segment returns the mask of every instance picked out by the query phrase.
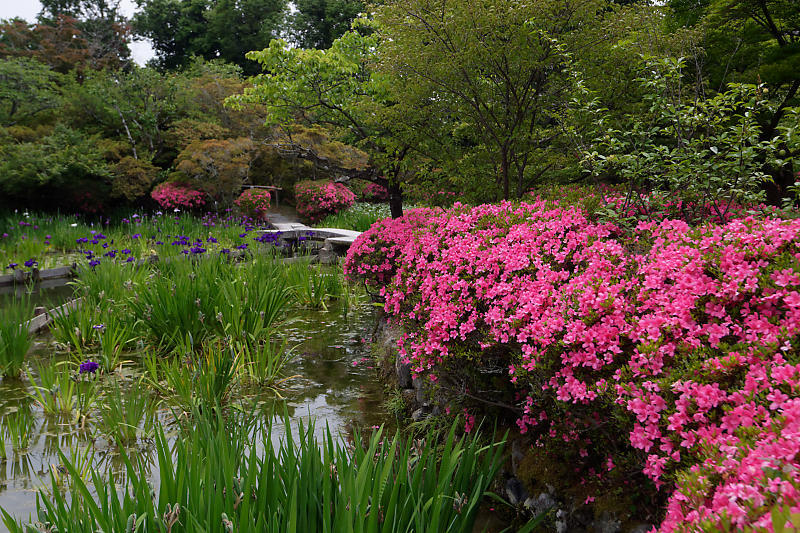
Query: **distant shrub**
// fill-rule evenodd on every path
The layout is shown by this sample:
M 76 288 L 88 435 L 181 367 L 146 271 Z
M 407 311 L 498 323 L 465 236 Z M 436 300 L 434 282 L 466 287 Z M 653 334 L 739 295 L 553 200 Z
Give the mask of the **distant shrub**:
M 294 190 L 297 212 L 314 223 L 327 216 L 338 212 L 351 206 L 356 198 L 352 191 L 342 184 L 329 181 L 299 181 L 295 186 Z
M 362 200 L 368 202 L 383 202 L 389 200 L 389 195 L 388 190 L 384 187 L 375 183 L 369 183 L 363 190 L 361 194 Z
M 151 197 L 163 208 L 180 208 L 189 209 L 202 206 L 206 203 L 201 192 L 183 184 L 171 182 L 165 182 L 155 187 L 151 193 Z
M 247 189 L 234 201 L 235 205 L 245 214 L 252 217 L 256 217 L 267 210 L 270 206 L 271 197 L 269 191 L 261 189 Z

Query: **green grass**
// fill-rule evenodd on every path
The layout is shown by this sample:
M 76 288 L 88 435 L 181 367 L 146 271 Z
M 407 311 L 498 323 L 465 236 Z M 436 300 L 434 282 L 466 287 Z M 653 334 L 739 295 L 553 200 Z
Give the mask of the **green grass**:
M 323 228 L 337 228 L 365 232 L 375 222 L 381 219 L 391 217 L 388 205 L 383 204 L 358 203 L 351 207 L 336 214 L 330 215 L 321 220 L 316 226 Z

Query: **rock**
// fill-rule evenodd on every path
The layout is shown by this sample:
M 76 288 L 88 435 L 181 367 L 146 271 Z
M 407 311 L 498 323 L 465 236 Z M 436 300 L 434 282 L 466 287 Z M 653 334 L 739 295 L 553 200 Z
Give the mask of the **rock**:
M 396 359 L 396 363 L 395 363 L 397 382 L 399 388 L 406 389 L 412 388 L 413 384 L 411 369 L 411 363 L 402 363 L 402 359 L 398 353 Z
M 414 422 L 418 422 L 425 419 L 428 415 L 425 410 L 424 408 L 418 408 L 412 413 L 411 417 Z
M 556 513 L 555 528 L 557 533 L 566 533 L 568 524 L 567 523 L 567 513 L 563 509 L 559 509 Z
M 330 265 L 338 263 L 338 255 L 333 251 L 325 248 L 321 248 L 317 256 L 319 264 L 326 264 Z
M 410 406 L 415 405 L 415 398 L 416 392 L 412 389 L 405 389 L 401 391 L 404 402 L 406 406 Z
M 425 383 L 422 379 L 418 378 L 413 378 L 412 383 L 413 388 L 416 392 L 415 397 L 417 403 L 424 406 L 428 404 L 428 393 L 427 388 Z
M 528 495 L 527 491 L 522 483 L 519 479 L 512 477 L 506 482 L 505 489 L 508 501 L 513 505 L 521 504 L 528 499 Z
M 603 512 L 600 518 L 594 520 L 592 530 L 598 533 L 619 533 L 621 530 L 621 521 L 616 518 L 613 514 L 607 512 Z
M 640 524 L 635 527 L 631 529 L 629 533 L 647 533 L 653 530 L 655 526 L 651 524 Z
M 531 511 L 534 516 L 537 516 L 547 511 L 555 506 L 557 502 L 547 493 L 541 492 L 536 498 L 530 497 L 524 501 L 524 506 Z
M 523 445 L 522 440 L 518 439 L 512 442 L 511 451 L 511 465 L 512 475 L 516 476 L 517 474 L 520 462 L 524 459 L 526 451 Z
M 36 306 L 38 307 L 35 307 L 33 312 L 33 316 L 38 316 L 47 313 L 48 309 L 46 307 L 40 306 Z

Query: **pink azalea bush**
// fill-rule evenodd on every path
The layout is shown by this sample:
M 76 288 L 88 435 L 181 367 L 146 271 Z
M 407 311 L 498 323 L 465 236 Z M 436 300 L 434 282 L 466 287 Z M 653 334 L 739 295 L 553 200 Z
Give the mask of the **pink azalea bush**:
M 247 189 L 233 202 L 241 211 L 249 216 L 254 217 L 259 215 L 269 209 L 271 197 L 269 191 L 261 189 Z
M 387 313 L 403 322 L 407 332 L 399 348 L 417 375 L 435 373 L 465 357 L 476 365 L 502 354 L 508 388 L 517 397 L 519 430 L 532 436 L 535 447 L 574 448 L 577 468 L 597 479 L 635 467 L 668 497 L 660 531 L 714 531 L 769 526 L 771 509 L 777 507 L 800 511 L 800 356 L 800 220 L 747 217 L 693 228 L 678 219 L 643 222 L 627 233 L 612 224 L 593 222 L 583 209 L 540 201 L 469 207 L 457 205 L 447 212 L 413 211 L 401 219 L 379 221 L 351 246 L 345 265 L 346 274 L 380 288 Z
M 351 206 L 355 202 L 356 196 L 344 184 L 327 181 L 311 181 L 307 180 L 295 183 L 294 191 L 297 211 L 303 217 L 315 223 L 328 215 L 334 214 Z
M 156 186 L 151 192 L 151 197 L 163 208 L 171 208 L 189 209 L 203 206 L 205 203 L 203 193 L 187 185 L 173 182 L 165 182 Z
M 375 183 L 370 183 L 365 186 L 361 194 L 362 200 L 368 202 L 386 202 L 389 198 L 389 194 L 387 188 Z

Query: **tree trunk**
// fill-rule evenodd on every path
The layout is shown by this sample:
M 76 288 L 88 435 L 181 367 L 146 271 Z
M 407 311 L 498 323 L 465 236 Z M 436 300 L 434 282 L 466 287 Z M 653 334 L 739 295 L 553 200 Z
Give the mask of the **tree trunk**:
M 389 201 L 391 216 L 393 219 L 398 218 L 403 216 L 403 201 L 402 188 L 395 180 L 389 183 L 387 188 L 389 192 Z
M 505 146 L 501 150 L 501 158 L 500 162 L 501 166 L 501 175 L 503 186 L 503 199 L 508 201 L 509 197 L 509 192 L 510 187 L 509 178 L 509 171 L 508 150 Z

